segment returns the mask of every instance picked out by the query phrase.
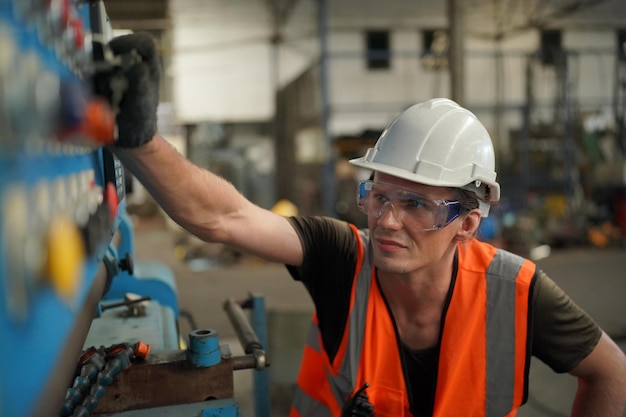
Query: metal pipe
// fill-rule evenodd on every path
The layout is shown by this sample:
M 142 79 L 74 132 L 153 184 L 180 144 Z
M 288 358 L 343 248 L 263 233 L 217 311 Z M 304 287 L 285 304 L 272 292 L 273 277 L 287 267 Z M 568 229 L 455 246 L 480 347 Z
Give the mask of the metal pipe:
M 321 106 L 320 113 L 320 121 L 326 147 L 326 154 L 322 169 L 321 181 L 322 185 L 321 189 L 322 209 L 324 214 L 330 216 L 336 215 L 335 204 L 336 197 L 335 192 L 335 177 L 334 142 L 330 128 L 330 116 L 331 112 L 330 107 L 328 66 L 328 17 L 327 0 L 318 0 L 318 29 L 320 54 L 319 59 L 319 87 Z
M 108 304 L 103 304 L 101 307 L 101 311 L 105 311 L 111 309 L 124 306 L 128 307 L 136 304 L 151 300 L 151 296 L 147 296 L 135 299 L 130 299 L 119 302 L 116 302 Z
M 447 0 L 447 11 L 450 37 L 449 58 L 450 84 L 451 98 L 461 105 L 465 105 L 464 64 L 464 34 L 463 30 L 464 8 L 463 0 Z
M 261 354 L 262 350 L 256 349 L 257 354 L 251 354 L 236 356 L 232 356 L 232 362 L 233 370 L 252 369 L 260 370 L 264 369 L 270 365 L 270 363 L 266 356 Z
M 233 370 L 251 369 L 256 368 L 256 363 L 254 355 L 249 354 L 247 355 L 237 356 L 233 356 L 232 359 Z
M 239 303 L 232 299 L 228 299 L 224 304 L 224 308 L 238 337 L 240 343 L 243 349 L 246 354 L 252 354 L 256 351 L 263 351 L 263 347 L 249 321 L 243 309 Z

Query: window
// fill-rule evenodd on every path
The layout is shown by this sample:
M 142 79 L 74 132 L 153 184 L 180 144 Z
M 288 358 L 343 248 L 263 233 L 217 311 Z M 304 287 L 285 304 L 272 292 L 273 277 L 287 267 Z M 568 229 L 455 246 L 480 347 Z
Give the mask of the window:
M 386 69 L 390 68 L 389 32 L 385 30 L 377 30 L 375 31 L 367 31 L 366 34 L 366 60 L 368 69 Z
M 541 33 L 540 60 L 545 65 L 554 65 L 561 61 L 563 52 L 561 42 L 562 44 L 562 35 L 560 30 L 543 30 Z
M 620 61 L 626 61 L 626 30 L 622 29 L 617 31 L 617 56 Z
M 422 49 L 421 64 L 424 69 L 433 70 L 448 69 L 448 62 L 449 42 L 448 31 L 439 29 L 437 30 L 424 30 L 422 33 Z

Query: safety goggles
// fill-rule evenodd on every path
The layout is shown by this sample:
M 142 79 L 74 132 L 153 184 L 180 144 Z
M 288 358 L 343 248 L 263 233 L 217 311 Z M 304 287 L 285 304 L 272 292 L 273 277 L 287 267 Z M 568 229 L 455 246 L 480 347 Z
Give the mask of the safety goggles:
M 446 226 L 458 217 L 464 211 L 458 200 L 435 200 L 406 189 L 390 184 L 364 180 L 359 183 L 357 194 L 357 204 L 360 211 L 365 214 L 379 218 L 384 214 L 388 207 L 392 208 L 395 218 L 407 226 L 419 228 L 423 230 L 439 230 Z

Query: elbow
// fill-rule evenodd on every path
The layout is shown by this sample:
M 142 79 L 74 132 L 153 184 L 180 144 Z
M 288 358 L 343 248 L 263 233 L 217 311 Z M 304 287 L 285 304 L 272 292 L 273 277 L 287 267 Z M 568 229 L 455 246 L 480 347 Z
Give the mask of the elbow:
M 183 217 L 175 221 L 184 229 L 203 241 L 213 243 L 225 243 L 227 240 L 227 234 L 219 221 L 203 221 L 199 222 L 197 218 L 192 218 L 188 219 Z
M 206 219 L 199 215 L 197 210 L 185 210 L 178 206 L 170 208 L 163 204 L 162 207 L 165 212 L 166 216 L 170 218 L 173 222 L 185 231 L 206 242 L 219 243 L 223 240 L 224 232 L 219 221 L 211 221 Z
M 610 410 L 601 415 L 612 416 L 621 416 L 626 408 L 626 356 L 622 350 L 605 332 L 595 350 L 583 361 L 574 374 L 578 377 L 579 389 L 577 393 L 581 394 L 580 404 L 588 402 L 597 406 L 599 402 L 610 406 Z M 583 413 L 579 415 L 588 415 Z

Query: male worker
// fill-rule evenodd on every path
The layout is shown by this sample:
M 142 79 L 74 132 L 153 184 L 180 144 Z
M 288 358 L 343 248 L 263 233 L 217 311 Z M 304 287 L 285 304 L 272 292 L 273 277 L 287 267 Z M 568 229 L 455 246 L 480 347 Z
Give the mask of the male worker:
M 558 372 L 568 372 L 579 380 L 572 416 L 621 417 L 626 403 L 626 358 L 611 338 L 531 261 L 481 242 L 474 237 L 480 222 L 501 194 L 494 170 L 494 151 L 487 131 L 471 112 L 446 99 L 435 99 L 410 107 L 389 125 L 376 144 L 364 157 L 351 161 L 354 165 L 372 170 L 372 179 L 359 183 L 357 204 L 368 219 L 368 230 L 326 217 L 283 217 L 250 203 L 228 182 L 188 161 L 155 132 L 159 67 L 152 39 L 138 33 L 112 40 L 111 49 L 118 55 L 136 49 L 144 60 L 126 72 L 130 82 L 118 115 L 119 139 L 113 150 L 125 165 L 130 169 L 174 220 L 203 240 L 226 244 L 240 251 L 285 264 L 293 277 L 307 287 L 316 308 L 291 411 L 291 416 L 424 416 L 447 417 L 474 416 L 500 417 L 514 415 L 527 398 L 529 360 L 532 354 Z

